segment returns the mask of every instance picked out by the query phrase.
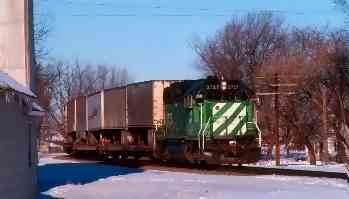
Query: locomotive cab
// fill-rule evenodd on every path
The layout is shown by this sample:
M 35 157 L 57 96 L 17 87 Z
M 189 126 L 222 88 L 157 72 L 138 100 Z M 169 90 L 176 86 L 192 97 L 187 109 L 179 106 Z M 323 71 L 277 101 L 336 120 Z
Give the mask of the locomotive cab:
M 165 89 L 164 93 L 165 111 L 165 131 L 160 140 L 159 144 L 165 157 L 163 158 L 198 162 L 203 161 L 215 163 L 236 163 L 240 164 L 245 163 L 255 162 L 259 159 L 260 149 L 257 140 L 258 135 L 256 125 L 254 121 L 253 103 L 248 99 L 253 93 L 242 82 L 233 80 L 225 81 L 213 78 L 208 78 L 199 80 L 190 80 L 176 83 Z

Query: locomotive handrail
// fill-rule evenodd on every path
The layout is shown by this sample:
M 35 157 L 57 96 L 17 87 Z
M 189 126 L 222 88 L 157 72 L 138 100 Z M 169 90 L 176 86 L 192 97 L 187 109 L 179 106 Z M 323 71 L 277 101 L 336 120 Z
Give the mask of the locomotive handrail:
M 259 127 L 258 122 L 258 112 L 255 108 L 255 116 L 254 120 L 255 126 L 258 132 L 258 137 L 259 147 L 262 147 L 262 132 Z
M 209 118 L 203 131 L 202 132 L 202 140 L 203 144 L 202 142 L 203 148 L 202 146 L 203 149 L 203 153 L 205 149 L 205 131 L 207 130 L 208 124 L 209 124 L 212 117 L 213 116 L 209 117 Z
M 203 125 L 202 126 L 203 122 L 203 105 L 201 102 L 200 107 L 200 129 L 198 133 L 198 143 L 199 153 L 201 153 L 201 147 L 202 149 L 201 144 L 201 133 Z
M 253 124 L 256 129 L 258 132 L 258 137 L 257 140 L 258 138 L 258 143 L 261 148 L 262 144 L 262 133 L 257 123 L 255 122 L 246 122 L 249 124 Z
M 258 137 L 259 147 L 263 146 L 262 145 L 262 133 L 257 123 L 255 125 L 258 132 Z

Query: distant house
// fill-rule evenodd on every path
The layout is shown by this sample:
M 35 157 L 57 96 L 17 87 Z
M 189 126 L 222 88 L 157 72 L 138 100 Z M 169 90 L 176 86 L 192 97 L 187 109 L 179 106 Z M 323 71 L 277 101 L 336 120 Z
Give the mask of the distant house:
M 32 91 L 35 86 L 33 75 L 33 30 L 32 20 L 33 14 L 33 4 L 32 0 L 0 0 L 0 158 L 0 198 L 17 199 L 26 199 L 37 198 L 36 194 L 37 190 L 37 150 L 36 143 L 40 118 L 43 110 L 35 103 L 35 95 Z

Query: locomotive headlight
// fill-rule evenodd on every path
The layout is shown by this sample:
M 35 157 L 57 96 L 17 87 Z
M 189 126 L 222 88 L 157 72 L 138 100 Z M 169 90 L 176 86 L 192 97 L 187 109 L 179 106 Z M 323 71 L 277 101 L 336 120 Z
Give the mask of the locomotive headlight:
M 222 81 L 221 84 L 221 88 L 223 91 L 227 89 L 227 82 L 226 81 Z
M 230 140 L 232 141 L 229 141 L 229 145 L 236 145 L 238 143 L 234 140 Z
M 202 94 L 198 94 L 194 97 L 197 99 L 202 99 L 203 97 L 203 95 Z

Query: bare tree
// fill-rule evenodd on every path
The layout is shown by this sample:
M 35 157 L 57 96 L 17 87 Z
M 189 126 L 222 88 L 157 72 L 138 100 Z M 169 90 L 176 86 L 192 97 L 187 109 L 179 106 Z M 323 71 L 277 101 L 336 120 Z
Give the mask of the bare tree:
M 303 139 L 305 144 L 310 142 L 305 139 L 311 138 L 312 145 L 307 144 L 308 149 L 312 162 L 315 163 L 315 157 L 310 147 L 316 143 L 320 143 L 320 159 L 326 162 L 328 159 L 328 117 L 329 111 L 338 116 L 340 123 L 345 124 L 345 113 L 343 101 L 345 95 L 343 82 L 344 66 L 347 56 L 344 52 L 344 41 L 342 32 L 328 32 L 325 30 L 319 30 L 308 28 L 306 29 L 293 31 L 291 35 L 293 45 L 289 45 L 289 51 L 296 62 L 292 61 L 292 65 L 297 68 L 298 81 L 296 91 L 296 96 L 293 100 L 288 100 L 288 106 L 285 111 L 286 114 L 293 111 L 298 114 L 285 115 L 286 121 L 294 126 L 299 125 L 298 129 L 309 129 L 303 132 L 297 130 L 293 131 L 298 134 L 296 137 Z M 337 136 L 344 145 L 348 145 L 343 136 L 337 130 Z M 301 116 L 303 123 L 295 123 Z
M 34 52 L 36 61 L 39 62 L 44 59 L 48 56 L 49 52 L 48 48 L 45 43 L 46 42 L 50 32 L 52 28 L 51 27 L 49 24 L 48 20 L 34 18 L 34 45 L 35 49 Z
M 254 77 L 255 72 L 261 70 L 261 67 L 264 63 L 270 57 L 273 52 L 283 46 L 283 42 L 286 35 L 286 29 L 283 25 L 283 20 L 273 14 L 266 12 L 260 13 L 251 13 L 242 17 L 236 17 L 226 24 L 223 29 L 218 32 L 214 37 L 203 41 L 198 40 L 193 42 L 193 47 L 199 58 L 199 63 L 198 68 L 206 73 L 211 74 L 228 79 L 243 79 L 253 87 Z
M 337 137 L 342 145 L 346 147 L 347 157 L 349 160 L 349 131 L 348 127 L 349 123 L 348 119 L 349 113 L 349 78 L 348 62 L 349 64 L 349 54 L 346 36 L 346 32 L 336 32 L 331 35 L 331 40 L 332 42 L 330 46 L 331 60 L 333 64 L 331 70 L 326 73 L 326 85 L 332 97 L 331 100 L 331 110 L 338 120 Z
M 281 139 L 286 145 L 293 144 L 299 148 L 307 146 L 311 163 L 316 164 L 316 152 L 315 145 L 320 145 L 320 158 L 326 162 L 328 155 L 327 139 L 328 131 L 328 117 L 329 113 L 337 115 L 341 124 L 337 132 L 339 139 L 347 146 L 346 136 L 343 132 L 348 131 L 347 124 L 348 111 L 347 98 L 348 83 L 346 65 L 348 56 L 343 33 L 308 27 L 304 28 L 285 28 L 279 18 L 267 13 L 250 14 L 242 18 L 235 18 L 213 37 L 203 41 L 196 41 L 193 45 L 200 61 L 199 68 L 204 74 L 211 74 L 229 79 L 240 79 L 246 82 L 257 91 L 262 89 L 274 91 L 276 78 L 279 84 L 293 83 L 294 87 L 280 87 L 277 92 L 295 92 L 294 96 L 266 96 L 260 97 L 262 104 L 258 107 L 260 128 L 262 129 L 265 140 L 269 145 L 269 154 L 271 155 L 272 148 L 279 136 L 275 137 L 272 132 L 282 130 Z M 275 107 L 280 105 L 281 118 L 274 117 L 270 112 L 270 107 Z M 262 77 L 262 83 L 257 79 Z M 280 128 L 276 122 L 281 124 Z
M 48 64 L 41 66 L 40 80 L 38 85 L 39 87 L 39 98 L 42 104 L 47 111 L 46 124 L 43 128 L 43 132 L 42 139 L 47 141 L 52 136 L 56 133 L 65 136 L 66 123 L 64 115 L 65 105 L 72 99 L 79 96 L 83 96 L 96 91 L 103 89 L 121 86 L 131 82 L 132 78 L 126 68 L 122 68 L 108 65 L 94 65 L 82 64 L 78 61 L 72 64 L 65 63 L 60 61 L 50 61 Z

